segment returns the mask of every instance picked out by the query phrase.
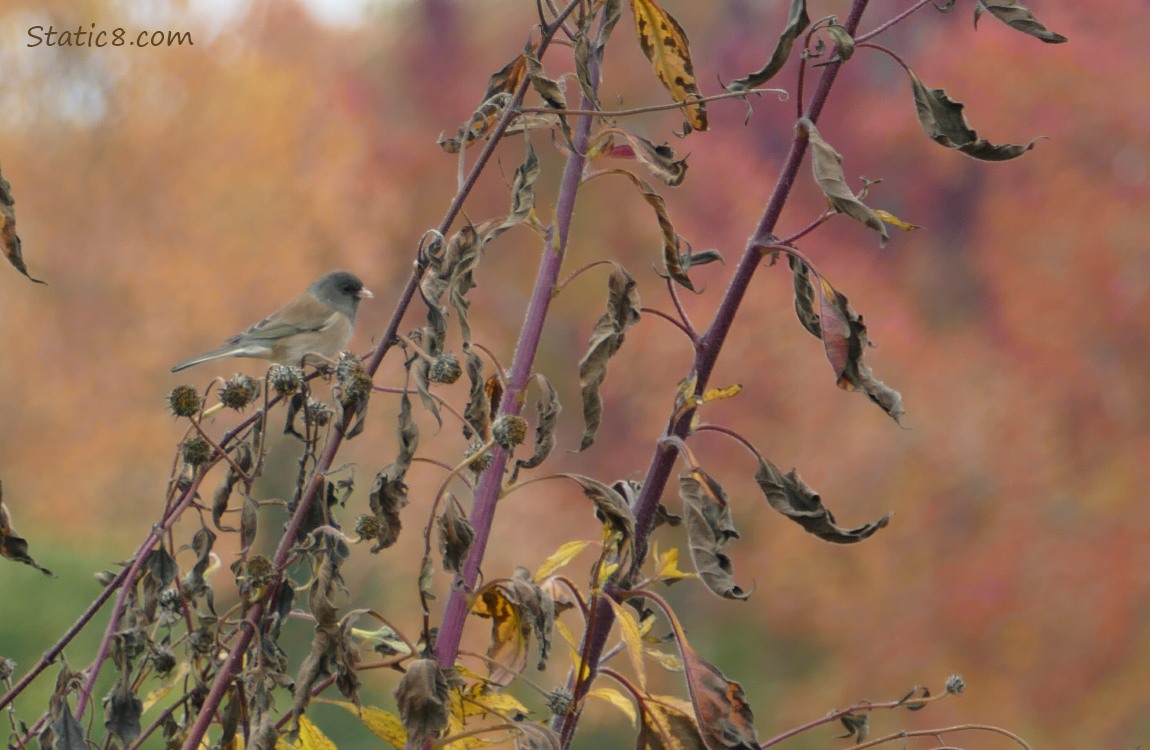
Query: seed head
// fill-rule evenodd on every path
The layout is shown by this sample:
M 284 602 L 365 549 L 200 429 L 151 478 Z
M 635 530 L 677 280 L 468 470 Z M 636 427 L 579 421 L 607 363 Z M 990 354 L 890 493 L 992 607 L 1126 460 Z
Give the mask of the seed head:
M 179 385 L 170 392 L 168 398 L 169 407 L 176 417 L 191 417 L 198 413 L 202 406 L 202 399 L 196 389 L 188 385 Z

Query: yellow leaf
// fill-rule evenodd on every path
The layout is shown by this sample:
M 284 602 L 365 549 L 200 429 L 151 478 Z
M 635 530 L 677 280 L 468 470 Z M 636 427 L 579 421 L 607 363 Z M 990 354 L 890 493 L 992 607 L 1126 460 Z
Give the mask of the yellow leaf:
M 741 384 L 735 384 L 722 388 L 715 388 L 705 391 L 702 397 L 704 403 L 712 401 L 731 398 L 738 395 L 742 390 Z
M 466 709 L 459 690 L 453 690 L 450 697 L 451 707 L 447 729 L 444 736 L 451 737 L 463 733 L 469 729 L 465 724 L 465 717 Z M 475 748 L 484 747 L 492 743 L 483 739 L 478 735 L 471 735 L 454 741 L 446 742 L 442 745 L 443 750 L 471 750 Z
M 567 564 L 593 542 L 589 541 L 571 541 L 564 544 L 543 562 L 535 573 L 534 580 L 540 582 Z
M 874 213 L 883 221 L 897 227 L 905 231 L 912 231 L 922 228 L 918 225 L 914 225 L 904 221 L 884 210 L 875 208 Z
M 673 100 L 680 102 L 690 102 L 701 97 L 695 80 L 687 36 L 677 21 L 654 0 L 631 0 L 639 43 L 659 79 L 669 91 Z M 703 131 L 708 127 L 705 103 L 694 103 L 685 107 L 687 123 L 693 129 Z
M 612 688 L 597 688 L 588 692 L 588 697 L 596 697 L 609 703 L 626 715 L 630 719 L 633 726 L 637 724 L 637 717 L 634 704 L 618 691 Z
M 649 648 L 645 650 L 645 654 L 655 659 L 665 669 L 672 672 L 683 672 L 683 661 L 676 655 Z
M 601 566 L 599 578 L 597 585 L 600 589 L 604 585 L 607 580 L 618 570 L 619 566 L 618 562 L 613 562 Z
M 337 750 L 336 745 L 305 715 L 300 715 L 299 720 L 299 739 L 297 744 L 298 750 Z
M 560 620 L 556 619 L 555 623 L 555 627 L 562 638 L 568 645 L 571 657 L 571 661 L 573 665 L 579 664 L 581 655 L 580 648 L 580 643 L 576 640 L 574 635 L 565 623 Z M 589 671 L 584 664 L 580 679 L 584 679 L 589 675 Z
M 640 628 L 638 623 L 630 612 L 610 597 L 605 597 L 615 611 L 616 619 L 619 625 L 622 636 L 622 640 L 636 674 L 640 687 L 646 689 L 646 680 L 643 661 L 643 654 L 644 650 Z
M 398 716 L 380 708 L 372 706 L 364 706 L 360 707 L 349 701 L 342 701 L 320 698 L 316 698 L 313 702 L 320 702 L 338 706 L 355 715 L 367 729 L 377 736 L 398 749 L 404 748 L 407 743 L 407 734 Z
M 146 712 L 160 701 L 169 695 L 175 686 L 183 681 L 184 677 L 189 673 L 189 662 L 180 662 L 174 670 L 165 678 L 160 686 L 149 692 L 142 704 L 142 713 Z
M 657 579 L 670 583 L 687 578 L 697 577 L 696 574 L 682 571 L 678 566 L 679 562 L 679 548 L 672 548 L 662 553 L 656 552 L 655 556 L 659 566 Z
M 507 693 L 490 691 L 485 684 L 480 683 L 473 686 L 468 692 L 467 699 L 463 704 L 465 715 L 479 715 L 487 713 L 497 713 L 513 719 L 517 713 L 526 717 L 530 712 L 528 708 L 513 696 Z

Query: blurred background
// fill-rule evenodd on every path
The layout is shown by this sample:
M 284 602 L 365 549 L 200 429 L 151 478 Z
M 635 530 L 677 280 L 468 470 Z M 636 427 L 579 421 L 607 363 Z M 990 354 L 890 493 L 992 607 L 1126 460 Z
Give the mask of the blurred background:
M 919 129 L 905 74 L 888 56 L 860 49 L 841 75 L 819 128 L 843 156 L 847 177 L 881 178 L 867 202 L 923 227 L 880 248 L 875 235 L 842 217 L 806 238 L 800 246 L 865 318 L 874 343 L 866 362 L 905 398 L 903 430 L 863 397 L 838 390 L 819 344 L 795 320 L 786 265 L 761 270 L 711 384 L 742 383 L 740 397 L 708 406 L 704 418 L 739 431 L 784 470 L 794 465 L 847 527 L 894 511 L 891 526 L 859 546 L 830 547 L 767 509 L 753 483 L 754 460 L 714 432 L 691 439 L 700 460 L 729 490 L 742 537 L 730 547 L 738 583 L 755 591 L 748 602 L 717 601 L 692 581 L 669 589 L 697 649 L 745 687 L 762 740 L 861 699 L 892 700 L 919 683 L 938 693 L 950 673 L 964 675 L 968 693 L 918 713 L 873 715 L 872 737 L 905 728 L 984 721 L 1021 734 L 1035 747 L 1131 747 L 1150 744 L 1150 237 L 1150 69 L 1141 44 L 1150 5 L 1103 0 L 1088 4 L 1032 3 L 1036 15 L 1071 42 L 1049 46 L 986 17 L 972 27 L 973 0 L 960 0 L 950 15 L 928 7 L 877 40 L 906 59 L 928 86 L 946 88 L 984 139 L 1020 143 L 1047 136 L 1018 161 L 981 163 L 935 145 Z M 91 574 L 128 558 L 159 515 L 182 426 L 165 407 L 173 386 L 263 369 L 257 362 L 225 361 L 171 376 L 170 365 L 216 345 L 297 294 L 319 273 L 341 266 L 359 273 L 377 297 L 362 306 L 354 346 L 365 352 L 386 322 L 422 232 L 437 225 L 455 191 L 457 160 L 437 147 L 477 106 L 489 76 L 521 50 L 536 15 L 532 2 L 203 0 L 5 0 L 0 12 L 0 165 L 12 186 L 26 261 L 41 287 L 0 266 L 0 480 L 17 529 L 56 581 L 15 563 L 0 563 L 0 653 L 29 668 L 99 591 Z M 584 274 L 557 298 L 538 362 L 564 400 L 558 453 L 544 468 L 640 480 L 692 357 L 681 334 L 651 315 L 629 334 L 603 389 L 608 412 L 597 444 L 581 455 L 576 365 L 604 301 L 605 269 Z M 696 250 L 718 248 L 729 261 L 692 272 L 704 293 L 685 302 L 694 321 L 704 327 L 770 191 L 793 131 L 794 103 L 769 99 L 711 104 L 711 130 L 678 143 L 676 112 L 627 119 L 623 126 L 691 156 L 686 183 L 664 192 L 672 220 Z M 660 238 L 651 211 L 623 181 L 597 180 L 580 193 L 568 270 L 602 258 L 619 258 L 637 278 L 645 306 L 671 309 L 655 268 Z M 786 19 L 786 2 L 666 3 L 688 33 L 703 93 L 762 65 Z M 537 565 L 565 540 L 599 535 L 585 498 L 551 481 L 514 494 L 501 507 L 486 577 Z M 357 547 L 348 573 L 348 607 L 375 607 L 416 633 L 419 537 L 441 470 L 417 464 L 400 544 L 377 557 Z M 532 233 L 517 228 L 488 248 L 472 304 L 476 337 L 509 365 L 540 247 Z M 666 101 L 636 45 L 626 12 L 607 55 L 603 102 L 627 108 Z M 195 45 L 164 47 L 29 47 L 31 27 L 188 31 Z M 394 401 L 375 397 L 366 434 L 340 454 L 358 479 L 352 514 L 364 507 L 372 475 L 394 457 Z M 475 222 L 507 212 L 510 176 L 524 153 L 521 136 L 508 139 L 465 212 Z M 579 747 L 630 743 L 628 721 L 605 704 L 590 706 Z M 257 497 L 284 497 L 295 477 L 296 444 L 276 441 Z M 456 424 L 421 417 L 421 452 L 455 464 L 464 447 Z M 779 234 L 803 228 L 826 205 L 804 169 Z M 562 160 L 542 135 L 538 212 L 549 221 Z M 343 744 L 370 741 L 361 728 L 320 706 L 316 720 Z M 368 674 L 365 701 L 390 708 L 394 674 Z M 861 26 L 868 31 L 912 3 L 874 0 Z M 73 668 L 87 665 L 105 619 L 66 653 Z M 27 722 L 38 717 L 53 676 L 17 704 Z M 831 747 L 835 726 L 790 739 L 792 748 Z M 812 18 L 847 12 L 847 1 L 810 2 Z M 399 357 L 390 355 L 376 383 L 401 385 Z M 567 673 L 558 649 L 550 672 L 534 678 L 551 688 Z M 1002 737 L 963 735 L 952 744 L 1001 748 Z M 570 69 L 563 53 L 545 60 L 552 77 Z M 663 529 L 658 545 L 686 547 L 681 534 Z M 473 624 L 471 649 L 482 650 L 487 623 Z M 771 84 L 794 90 L 794 62 Z M 212 428 L 224 432 L 238 417 L 221 412 Z M 299 622 L 290 637 L 306 645 L 311 627 Z M 235 541 L 220 538 L 225 572 Z

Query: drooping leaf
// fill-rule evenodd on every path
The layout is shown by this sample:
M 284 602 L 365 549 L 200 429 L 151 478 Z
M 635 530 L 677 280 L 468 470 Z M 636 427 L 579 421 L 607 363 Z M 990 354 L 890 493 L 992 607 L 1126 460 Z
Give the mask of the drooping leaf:
M 642 704 L 642 724 L 636 746 L 638 750 L 712 750 L 704 742 L 691 704 L 671 696 L 652 696 Z
M 483 376 L 484 366 L 482 358 L 469 344 L 464 344 L 462 348 L 465 364 L 465 368 L 470 384 L 470 395 L 464 411 L 464 422 L 463 433 L 465 438 L 471 439 L 473 435 L 478 437 L 480 441 L 485 442 L 490 439 L 492 418 L 497 406 L 492 405 L 486 386 L 487 381 Z
M 441 135 L 438 144 L 445 153 L 455 154 L 488 135 L 499 121 L 507 108 L 513 100 L 512 94 L 501 92 L 488 98 L 473 112 L 468 122 L 461 126 L 454 137 L 449 137 Z
M 529 139 L 525 139 L 526 151 L 524 162 L 517 167 L 512 182 L 512 205 L 509 214 L 502 222 L 483 233 L 483 243 L 491 241 L 508 229 L 523 223 L 533 214 L 535 206 L 535 184 L 540 172 L 539 160 Z
M 772 78 L 781 70 L 790 55 L 795 39 L 811 24 L 807 14 L 805 0 L 791 0 L 789 8 L 787 23 L 771 56 L 760 70 L 733 81 L 726 86 L 728 91 L 745 91 L 759 87 Z
M 517 90 L 526 71 L 526 60 L 524 55 L 520 53 L 502 68 L 490 77 L 487 88 L 483 98 L 485 102 L 500 93 L 512 94 Z
M 576 474 L 563 474 L 578 483 L 587 497 L 594 503 L 597 515 L 612 531 L 620 534 L 626 544 L 635 536 L 635 520 L 630 506 L 618 491 L 592 478 Z
M 397 427 L 399 448 L 396 460 L 378 472 L 369 495 L 369 507 L 378 525 L 373 530 L 376 543 L 370 550 L 374 553 L 391 546 L 397 539 L 402 527 L 399 511 L 407 505 L 407 486 L 404 479 L 418 445 L 419 435 L 418 428 L 411 417 L 410 401 L 405 393 L 401 398 Z
M 869 714 L 863 713 L 849 713 L 849 712 L 840 717 L 840 722 L 846 730 L 845 734 L 837 736 L 840 739 L 855 738 L 855 743 L 858 744 L 866 740 L 869 734 Z
M 533 453 L 529 458 L 517 460 L 511 478 L 511 482 L 516 481 L 520 468 L 532 469 L 542 464 L 554 449 L 559 416 L 562 410 L 557 391 L 544 375 L 537 373 L 534 377 L 539 391 L 536 403 L 537 420 Z
M 119 681 L 112 690 L 105 702 L 105 709 L 106 717 L 104 725 L 107 731 L 118 738 L 125 746 L 129 745 L 139 737 L 142 731 L 141 721 L 142 709 L 142 702 L 123 681 Z
M 842 157 L 831 145 L 824 140 L 818 130 L 807 117 L 799 119 L 799 127 L 803 128 L 807 133 L 811 148 L 811 157 L 814 176 L 816 182 L 834 209 L 849 216 L 864 225 L 878 232 L 881 236 L 881 242 L 884 246 L 889 239 L 885 226 L 873 210 L 866 206 L 854 192 L 849 188 L 841 165 Z
M 589 349 L 579 363 L 579 377 L 585 427 L 579 450 L 584 450 L 593 444 L 602 418 L 602 402 L 599 390 L 606 378 L 608 361 L 621 347 L 626 331 L 638 322 L 640 303 L 636 282 L 625 269 L 616 264 L 609 278 L 607 309 L 596 323 L 589 342 Z
M 889 523 L 890 514 L 884 515 L 876 521 L 853 529 L 845 529 L 838 526 L 832 513 L 822 503 L 820 496 L 801 479 L 794 469 L 784 475 L 772 462 L 760 456 L 755 480 L 771 507 L 797 523 L 810 533 L 826 541 L 841 544 L 855 543 L 867 538 Z
M 977 133 L 968 124 L 963 113 L 964 105 L 951 99 L 943 89 L 928 89 L 913 71 L 908 68 L 918 119 L 923 129 L 930 138 L 941 145 L 957 150 L 974 158 L 986 161 L 1001 161 L 1017 158 L 1033 148 L 1038 139 L 1031 140 L 1027 145 L 1004 144 L 996 145 L 978 137 Z
M 56 577 L 51 571 L 39 565 L 28 553 L 29 546 L 27 541 L 16 534 L 12 526 L 9 510 L 3 501 L 3 486 L 0 482 L 0 555 L 7 559 L 26 564 L 50 577 Z
M 529 42 L 523 53 L 526 74 L 530 81 L 531 85 L 549 107 L 556 109 L 567 109 L 565 94 L 559 83 L 547 76 L 540 60 Z
M 680 475 L 680 494 L 683 500 L 690 554 L 698 575 L 710 591 L 723 598 L 746 600 L 750 595 L 733 581 L 731 560 L 721 549 L 731 540 L 739 537 L 730 513 L 729 501 L 724 490 L 711 476 L 701 469 L 697 468 Z
M 449 693 L 447 681 L 435 660 L 426 658 L 410 661 L 406 672 L 394 692 L 398 710 L 406 732 L 410 746 L 420 746 L 425 739 L 438 737 L 440 733 L 448 724 L 449 708 Z
M 550 650 L 554 625 L 554 605 L 550 596 L 531 580 L 529 572 L 520 567 L 512 578 L 493 581 L 482 588 L 477 595 L 471 611 L 477 616 L 492 619 L 491 641 L 486 655 L 492 660 L 489 664 L 489 680 L 495 685 L 507 685 L 525 668 L 530 640 L 534 633 L 540 650 L 538 668 L 543 669 Z
M 826 29 L 826 33 L 831 40 L 835 48 L 838 58 L 843 61 L 849 60 L 853 55 L 855 44 L 854 39 L 846 29 L 836 23 L 832 23 Z
M 600 12 L 601 21 L 594 39 L 591 38 L 591 24 L 587 23 L 580 27 L 576 38 L 574 55 L 576 75 L 585 98 L 597 109 L 599 103 L 597 92 L 599 80 L 592 80 L 592 70 L 597 69 L 602 60 L 603 52 L 610 36 L 621 15 L 621 0 L 606 0 Z M 595 63 L 594 69 L 591 62 Z
M 759 744 L 753 722 L 753 714 L 747 702 L 741 685 L 726 678 L 721 671 L 700 657 L 688 643 L 680 643 L 688 689 L 703 742 L 707 750 L 757 750 Z
M 976 0 L 974 15 L 975 27 L 983 12 L 988 12 L 1013 29 L 1037 38 L 1048 43 L 1063 43 L 1068 41 L 1067 37 L 1051 31 L 1035 18 L 1029 9 L 1015 0 Z
M 789 261 L 794 275 L 795 307 L 799 320 L 808 331 L 822 340 L 826 355 L 836 375 L 836 383 L 841 389 L 862 392 L 897 422 L 904 413 L 901 394 L 874 377 L 871 368 L 863 363 L 862 358 L 868 345 L 867 330 L 861 316 L 852 309 L 847 298 L 822 277 L 815 274 L 816 278 L 812 281 L 813 270 L 792 254 Z
M 14 201 L 9 182 L 0 171 L 0 248 L 11 265 L 24 276 L 35 283 L 42 284 L 47 282 L 32 277 L 29 273 L 25 262 L 23 258 L 21 240 L 17 234 L 15 226 Z
M 677 158 L 674 149 L 665 144 L 657 145 L 646 139 L 621 129 L 610 129 L 602 132 L 588 149 L 593 157 L 605 157 L 633 159 L 641 163 L 655 178 L 671 187 L 675 187 L 681 184 L 685 178 L 688 166 L 685 158 Z M 615 143 L 616 134 L 624 139 L 626 144 Z
M 437 521 L 439 546 L 445 570 L 459 574 L 470 550 L 475 537 L 475 532 L 456 498 L 449 491 L 445 498 L 446 508 Z
M 221 526 L 221 520 L 228 507 L 228 502 L 236 484 L 243 479 L 243 475 L 236 470 L 236 466 L 244 473 L 249 472 L 253 464 L 253 457 L 250 443 L 246 440 L 237 444 L 235 449 L 232 453 L 232 460 L 235 464 L 227 463 L 227 470 L 223 479 L 213 494 L 211 507 L 213 524 L 221 531 L 232 532 L 237 530 L 231 527 Z
M 561 750 L 562 743 L 558 734 L 547 725 L 528 721 L 516 722 L 515 728 L 517 732 L 514 739 L 514 750 Z
M 631 0 L 639 44 L 659 79 L 667 89 L 674 101 L 684 103 L 694 102 L 685 107 L 686 131 L 695 130 L 706 131 L 708 124 L 705 104 L 697 101 L 701 95 L 695 80 L 686 33 L 674 17 L 669 14 L 656 0 Z

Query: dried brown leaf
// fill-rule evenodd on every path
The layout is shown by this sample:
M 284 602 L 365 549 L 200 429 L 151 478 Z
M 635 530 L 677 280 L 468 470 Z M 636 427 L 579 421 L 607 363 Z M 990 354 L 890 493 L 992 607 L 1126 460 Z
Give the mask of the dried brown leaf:
M 787 23 L 782 32 L 771 56 L 760 70 L 733 81 L 725 87 L 729 92 L 745 91 L 759 87 L 777 74 L 785 64 L 790 54 L 796 39 L 811 23 L 807 14 L 805 0 L 791 0 L 789 8 Z
M 450 712 L 449 692 L 446 678 L 434 659 L 418 659 L 410 663 L 404 676 L 394 691 L 397 707 L 407 735 L 409 747 L 420 747 L 425 739 L 438 737 L 440 733 L 448 724 Z
M 14 211 L 14 200 L 9 182 L 0 171 L 0 248 L 11 265 L 24 276 L 35 283 L 44 284 L 45 282 L 30 275 L 23 257 L 21 240 L 16 232 L 16 221 Z
M 1048 43 L 1063 43 L 1068 41 L 1067 37 L 1049 30 L 1033 15 L 1029 9 L 1015 0 L 977 0 L 974 12 L 974 20 L 976 28 L 980 17 L 983 12 L 988 12 L 1013 29 L 1037 38 Z
M 723 598 L 746 600 L 750 595 L 733 581 L 731 561 L 721 550 L 732 539 L 739 537 L 730 513 L 729 501 L 724 490 L 708 473 L 697 468 L 680 475 L 680 494 L 683 500 L 690 555 L 700 578 L 710 591 Z
M 562 410 L 557 391 L 544 375 L 537 373 L 534 377 L 539 392 L 536 403 L 537 420 L 533 454 L 527 459 L 517 460 L 511 479 L 512 483 L 516 480 L 520 469 L 528 469 L 535 468 L 542 464 L 554 449 L 559 416 Z
M 701 658 L 688 643 L 680 643 L 688 688 L 702 740 L 708 750 L 758 750 L 759 744 L 753 722 L 753 715 L 740 684 L 729 680 L 715 667 Z
M 638 750 L 707 750 L 690 705 L 680 706 L 679 699 L 663 696 L 653 696 L 642 703 L 642 723 L 636 746 Z
M 579 449 L 584 450 L 592 445 L 602 418 L 602 402 L 599 390 L 607 375 L 607 366 L 610 359 L 622 345 L 626 331 L 638 322 L 640 303 L 636 282 L 622 266 L 615 264 L 608 282 L 608 296 L 607 309 L 596 323 L 589 342 L 589 349 L 579 363 L 579 376 L 585 426 Z
M 825 541 L 841 544 L 855 543 L 867 538 L 888 524 L 890 515 L 884 515 L 876 521 L 853 529 L 844 529 L 838 526 L 832 513 L 822 503 L 820 496 L 801 479 L 794 469 L 784 475 L 772 462 L 760 456 L 755 480 L 771 507 L 796 522 L 807 531 Z
M 859 197 L 849 188 L 841 165 L 842 157 L 830 144 L 825 141 L 811 120 L 805 117 L 799 120 L 799 126 L 806 131 L 810 142 L 813 173 L 816 182 L 834 209 L 851 217 L 865 226 L 878 232 L 881 236 L 881 242 L 884 246 L 889 239 L 885 225 L 872 209 L 863 204 Z
M 978 137 L 976 131 L 969 126 L 963 113 L 964 105 L 951 99 L 943 89 L 928 89 L 913 71 L 908 68 L 918 119 L 923 129 L 930 138 L 941 145 L 957 150 L 974 158 L 986 161 L 1001 161 L 1017 158 L 1033 148 L 1038 139 L 1034 139 L 1025 145 L 1005 144 L 996 145 Z
M 12 526 L 10 513 L 3 501 L 3 486 L 0 482 L 0 555 L 7 559 L 26 564 L 50 577 L 56 577 L 51 571 L 39 565 L 28 553 L 29 546 L 27 541 L 16 534 Z
M 449 491 L 445 498 L 446 509 L 437 519 L 438 541 L 444 569 L 459 574 L 470 550 L 475 537 L 475 532 L 457 499 Z

